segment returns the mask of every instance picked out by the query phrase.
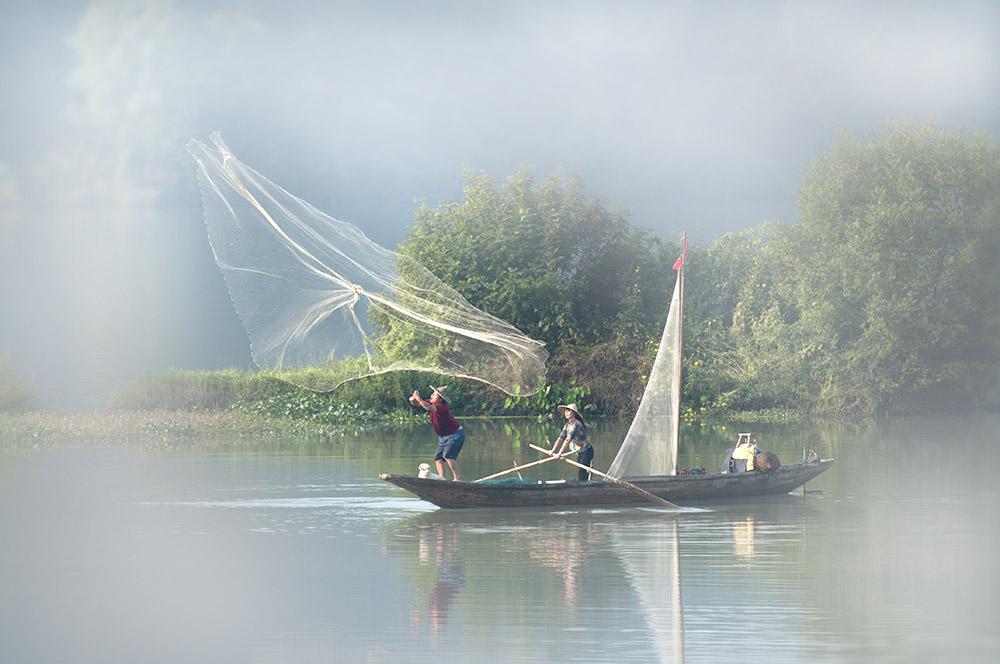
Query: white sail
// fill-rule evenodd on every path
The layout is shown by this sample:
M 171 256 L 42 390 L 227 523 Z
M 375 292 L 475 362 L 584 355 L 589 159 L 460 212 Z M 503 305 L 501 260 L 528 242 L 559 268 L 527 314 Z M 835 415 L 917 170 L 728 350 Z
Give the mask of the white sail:
M 679 418 L 683 305 L 683 263 L 686 253 L 686 241 L 684 253 L 675 266 L 679 270 L 667 318 L 655 360 L 642 398 L 629 430 L 619 451 L 607 473 L 617 478 L 651 475 L 676 475 Z

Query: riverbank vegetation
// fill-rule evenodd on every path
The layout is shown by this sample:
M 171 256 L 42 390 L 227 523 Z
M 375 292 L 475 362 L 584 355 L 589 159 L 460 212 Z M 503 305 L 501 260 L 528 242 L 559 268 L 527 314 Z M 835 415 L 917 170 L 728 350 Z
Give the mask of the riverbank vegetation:
M 29 383 L 17 374 L 6 355 L 0 355 L 0 413 L 21 413 L 36 410 L 39 406 L 40 401 Z
M 809 167 L 799 193 L 798 222 L 771 222 L 721 237 L 709 247 L 694 237 L 686 265 L 683 411 L 688 422 L 713 417 L 745 420 L 871 416 L 915 410 L 996 407 L 1000 358 L 1000 147 L 989 136 L 900 123 L 890 125 L 864 142 L 846 135 Z M 464 200 L 417 209 L 415 223 L 400 248 L 477 306 L 547 344 L 549 352 L 547 383 L 535 394 L 508 395 L 475 381 L 402 372 L 377 375 L 345 383 L 329 395 L 296 389 L 275 373 L 175 371 L 145 374 L 114 392 L 108 413 L 127 421 L 130 413 L 188 413 L 192 421 L 267 431 L 269 420 L 314 433 L 384 421 L 424 421 L 406 399 L 416 388 L 426 395 L 430 384 L 448 384 L 454 411 L 463 416 L 546 416 L 560 403 L 579 402 L 590 416 L 632 417 L 657 347 L 676 273 L 671 268 L 680 246 L 631 225 L 626 211 L 609 209 L 601 198 L 587 199 L 582 178 L 557 174 L 540 183 L 524 168 L 502 183 L 475 171 L 465 173 Z M 0 412 L 23 413 L 38 408 L 30 389 L 0 359 Z M 43 426 L 26 416 L 9 415 L 4 426 Z M 674 219 L 672 226 L 685 229 L 694 220 Z
M 769 223 L 721 237 L 709 248 L 696 243 L 688 257 L 686 275 L 683 403 L 693 411 L 790 412 L 805 416 L 869 416 L 920 408 L 967 408 L 996 404 L 1000 341 L 1000 147 L 985 134 L 945 133 L 933 125 L 896 123 L 863 142 L 846 135 L 809 167 L 799 194 L 799 223 Z M 586 200 L 580 180 L 554 177 L 537 186 L 528 171 L 520 171 L 502 185 L 481 174 L 467 173 L 464 201 L 417 211 L 416 224 L 402 248 L 479 306 L 546 342 L 551 351 L 549 380 L 589 386 L 598 412 L 626 415 L 635 407 L 665 316 L 679 247 L 629 225 L 625 212 L 607 210 L 600 199 Z M 452 250 L 440 251 L 444 237 Z

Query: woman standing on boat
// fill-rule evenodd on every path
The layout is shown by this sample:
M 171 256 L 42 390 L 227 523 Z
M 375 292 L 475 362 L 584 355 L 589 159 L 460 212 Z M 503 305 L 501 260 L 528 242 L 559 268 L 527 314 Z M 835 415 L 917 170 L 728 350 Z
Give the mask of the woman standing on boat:
M 452 472 L 454 481 L 460 481 L 457 465 L 457 457 L 464 443 L 465 437 L 464 430 L 451 413 L 448 407 L 450 401 L 446 394 L 446 386 L 438 387 L 430 386 L 433 392 L 429 400 L 422 399 L 419 390 L 415 390 L 409 400 L 411 404 L 419 405 L 427 411 L 433 428 L 439 437 L 439 441 L 434 458 L 439 475 L 444 476 L 445 472 L 445 461 Z
M 594 456 L 594 451 L 588 437 L 585 424 L 576 404 L 558 405 L 558 410 L 564 415 L 567 421 L 549 453 L 555 455 L 561 455 L 568 446 L 570 451 L 577 454 L 579 463 L 585 466 L 591 466 Z M 588 481 L 590 477 L 590 471 L 581 468 L 578 472 L 578 480 L 583 481 Z

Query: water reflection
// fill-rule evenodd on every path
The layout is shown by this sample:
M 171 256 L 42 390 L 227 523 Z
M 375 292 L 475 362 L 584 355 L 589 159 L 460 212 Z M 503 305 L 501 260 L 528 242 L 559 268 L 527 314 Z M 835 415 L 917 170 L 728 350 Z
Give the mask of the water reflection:
M 579 642 L 580 648 L 568 647 L 571 653 L 587 652 L 586 661 L 684 662 L 684 648 L 680 582 L 680 551 L 677 515 L 666 515 L 661 510 L 634 508 L 548 512 L 514 510 L 435 511 L 403 520 L 387 531 L 383 551 L 402 560 L 414 598 L 410 615 L 411 635 L 446 654 L 460 636 L 473 631 L 486 642 L 476 649 L 481 652 L 506 651 L 511 662 L 553 661 L 547 647 L 555 643 Z M 685 514 L 706 513 L 702 510 L 688 510 Z
M 524 546 L 528 551 L 532 564 L 555 571 L 562 581 L 563 588 L 562 592 L 563 604 L 571 612 L 575 610 L 578 600 L 578 590 L 581 584 L 585 582 L 588 559 L 592 557 L 594 550 L 601 546 L 600 533 L 592 522 L 580 524 L 565 523 L 558 525 L 550 530 L 529 532 L 525 536 Z
M 733 521 L 733 532 L 734 552 L 737 557 L 737 560 L 741 560 L 748 565 L 755 552 L 754 531 L 755 524 L 753 515 L 748 515 L 744 521 Z
M 437 647 L 443 629 L 448 620 L 452 606 L 465 584 L 465 563 L 459 555 L 458 542 L 459 527 L 455 524 L 420 524 L 418 538 L 419 545 L 418 558 L 420 565 L 433 565 L 436 581 L 425 603 L 413 607 L 410 614 L 411 635 L 421 635 L 425 626 L 429 627 L 432 646 Z
M 818 544 L 829 525 L 827 506 L 820 497 L 781 496 L 670 513 L 643 507 L 567 510 L 545 513 L 527 510 L 436 510 L 402 520 L 386 531 L 384 551 L 400 560 L 412 593 L 411 634 L 446 655 L 470 632 L 487 641 L 476 652 L 504 651 L 512 661 L 551 661 L 552 651 L 529 652 L 529 645 L 583 642 L 597 653 L 589 661 L 681 663 L 719 637 L 726 642 L 711 647 L 740 662 L 772 662 L 773 646 L 801 648 L 815 661 L 831 661 L 820 640 L 811 646 L 800 642 L 828 619 L 823 595 L 814 595 L 809 588 L 828 575 L 813 566 L 826 547 Z
M 0 640 L 7 661 L 142 662 L 492 662 L 612 661 L 616 664 L 689 661 L 788 662 L 994 662 L 1000 660 L 1000 642 L 993 629 L 1000 616 L 994 560 L 1000 555 L 1000 492 L 988 451 L 999 444 L 1000 420 L 911 420 L 872 427 L 764 431 L 768 447 L 793 460 L 808 445 L 839 461 L 811 486 L 824 494 L 769 497 L 668 514 L 653 508 L 529 510 L 440 510 L 376 479 L 379 472 L 412 472 L 434 448 L 423 432 L 381 432 L 334 443 L 246 450 L 232 440 L 229 452 L 135 453 L 53 450 L 0 461 L 0 617 Z M 462 456 L 471 472 L 487 474 L 517 459 L 502 428 L 482 425 Z M 728 440 L 706 438 L 694 451 L 706 459 Z
M 685 660 L 684 615 L 681 588 L 681 550 L 677 519 L 670 519 L 660 524 L 650 524 L 661 536 L 648 539 L 648 546 L 627 546 L 622 543 L 628 541 L 620 536 L 614 538 L 624 567 L 627 571 L 643 608 L 643 613 L 655 644 L 659 663 L 664 664 L 681 664 Z

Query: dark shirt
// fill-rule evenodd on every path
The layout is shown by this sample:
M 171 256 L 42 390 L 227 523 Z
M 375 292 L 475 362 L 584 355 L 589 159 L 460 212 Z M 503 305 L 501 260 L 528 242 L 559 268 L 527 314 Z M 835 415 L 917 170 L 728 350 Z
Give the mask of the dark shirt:
M 437 412 L 427 411 L 434 431 L 440 436 L 446 436 L 458 431 L 461 427 L 450 411 L 446 403 L 439 401 L 433 404 Z
M 585 425 L 579 420 L 575 418 L 567 420 L 557 440 L 557 444 L 568 439 L 570 450 L 575 452 L 581 450 L 590 444 Z

